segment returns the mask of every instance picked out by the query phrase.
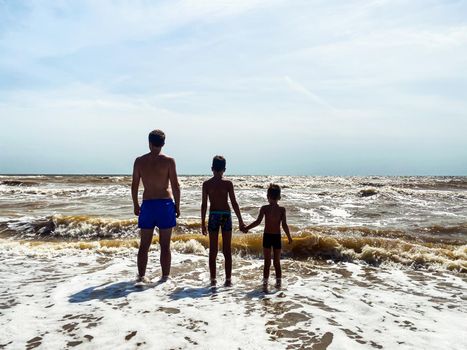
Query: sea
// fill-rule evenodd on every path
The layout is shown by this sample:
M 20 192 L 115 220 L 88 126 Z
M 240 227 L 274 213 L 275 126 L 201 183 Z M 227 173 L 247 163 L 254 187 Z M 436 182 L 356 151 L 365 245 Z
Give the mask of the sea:
M 210 176 L 181 176 L 181 214 L 172 237 L 172 261 L 171 280 L 160 281 L 159 248 L 156 234 L 149 255 L 148 271 L 151 282 L 142 287 L 135 284 L 139 232 L 130 194 L 131 176 L 75 175 L 1 175 L 0 180 L 0 349 L 362 349 L 467 349 L 467 177 L 402 177 L 230 176 L 245 223 L 254 222 L 262 205 L 267 204 L 266 191 L 271 182 L 282 187 L 281 205 L 285 207 L 293 241 L 288 245 L 284 235 L 282 256 L 283 286 L 274 287 L 274 272 L 269 286 L 262 287 L 262 225 L 245 234 L 240 232 L 235 216 L 232 242 L 233 260 L 233 287 L 209 286 L 208 239 L 200 233 L 201 183 Z M 223 258 L 221 250 L 218 257 L 218 281 L 223 282 Z

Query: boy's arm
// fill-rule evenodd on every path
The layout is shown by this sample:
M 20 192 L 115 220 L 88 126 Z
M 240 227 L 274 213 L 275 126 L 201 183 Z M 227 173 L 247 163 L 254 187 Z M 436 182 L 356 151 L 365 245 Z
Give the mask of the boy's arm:
M 229 182 L 229 197 L 233 208 L 236 215 L 238 219 L 240 228 L 244 228 L 245 225 L 241 216 L 240 209 L 235 197 L 234 188 L 232 182 Z
M 289 245 L 292 241 L 292 237 L 291 237 L 289 228 L 287 223 L 286 214 L 286 210 L 287 209 L 283 208 L 282 220 L 282 227 L 287 236 Z
M 264 217 L 264 207 L 261 207 L 258 217 L 254 222 L 247 226 L 246 226 L 244 230 L 247 231 L 261 224 L 262 221 Z
M 176 164 L 174 159 L 172 159 L 171 162 L 169 169 L 169 177 L 172 191 L 176 208 L 176 217 L 178 218 L 180 215 L 180 198 L 181 194 L 180 187 L 176 170 Z
M 132 179 L 131 191 L 134 208 L 134 215 L 139 216 L 140 211 L 140 207 L 138 201 L 138 194 L 139 184 L 141 176 L 138 162 L 139 158 L 136 158 L 136 159 L 134 163 Z
M 203 235 L 206 235 L 207 234 L 205 218 L 206 218 L 207 206 L 207 201 L 208 197 L 205 183 L 203 183 L 202 188 L 202 196 L 201 213 L 202 231 Z

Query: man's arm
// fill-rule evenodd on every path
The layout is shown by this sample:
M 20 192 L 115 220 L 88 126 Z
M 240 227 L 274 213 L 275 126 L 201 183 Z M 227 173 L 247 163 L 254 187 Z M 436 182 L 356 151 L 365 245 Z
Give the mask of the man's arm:
M 139 161 L 138 163 L 139 158 L 136 158 L 136 159 L 134 163 L 132 179 L 131 191 L 134 208 L 134 214 L 139 217 L 140 209 L 140 208 L 138 200 L 138 194 L 139 184 L 141 176 L 139 166 Z
M 245 225 L 241 216 L 240 209 L 235 196 L 233 184 L 232 182 L 229 182 L 229 198 L 235 213 L 238 219 L 240 228 L 243 229 Z
M 172 191 L 176 208 L 176 217 L 178 218 L 180 215 L 180 198 L 181 194 L 180 187 L 176 170 L 176 165 L 175 160 L 172 159 L 171 162 L 169 169 L 169 177 Z
M 245 232 L 245 233 L 249 230 L 261 224 L 262 221 L 264 217 L 264 207 L 261 207 L 259 213 L 259 214 L 257 218 L 254 222 L 249 225 L 245 227 L 243 232 Z
M 286 214 L 286 210 L 287 209 L 283 208 L 282 220 L 282 227 L 288 238 L 288 242 L 289 244 L 292 243 L 292 237 L 291 237 L 289 228 L 287 223 Z
M 207 201 L 208 197 L 207 192 L 206 185 L 207 184 L 203 183 L 202 188 L 202 196 L 201 213 L 202 231 L 203 235 L 206 235 L 207 233 L 206 224 L 205 220 L 207 211 Z

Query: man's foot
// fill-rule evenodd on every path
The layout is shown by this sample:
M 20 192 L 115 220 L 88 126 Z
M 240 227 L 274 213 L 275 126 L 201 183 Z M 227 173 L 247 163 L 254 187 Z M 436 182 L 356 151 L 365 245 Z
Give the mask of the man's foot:
M 224 285 L 226 287 L 231 287 L 232 285 L 231 279 L 226 279 Z
M 262 283 L 263 286 L 267 286 L 268 284 L 268 279 L 267 278 L 263 278 Z
M 216 286 L 217 282 L 217 280 L 216 279 L 212 279 L 210 280 L 210 284 L 212 287 Z
M 282 284 L 281 281 L 281 280 L 279 277 L 277 280 L 276 278 L 276 282 L 275 286 L 276 288 L 280 288 Z

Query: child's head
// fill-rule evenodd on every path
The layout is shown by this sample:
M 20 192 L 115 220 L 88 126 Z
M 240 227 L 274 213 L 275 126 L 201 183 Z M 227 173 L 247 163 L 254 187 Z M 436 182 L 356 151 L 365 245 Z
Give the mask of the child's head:
M 148 137 L 150 150 L 159 150 L 164 146 L 165 142 L 165 133 L 161 130 L 156 129 L 150 132 Z
M 226 161 L 224 157 L 219 155 L 216 155 L 213 159 L 212 164 L 212 168 L 211 168 L 214 173 L 218 173 L 223 174 L 226 169 Z
M 270 203 L 272 202 L 276 202 L 281 199 L 281 189 L 279 185 L 273 184 L 271 183 L 267 191 L 267 197 Z

